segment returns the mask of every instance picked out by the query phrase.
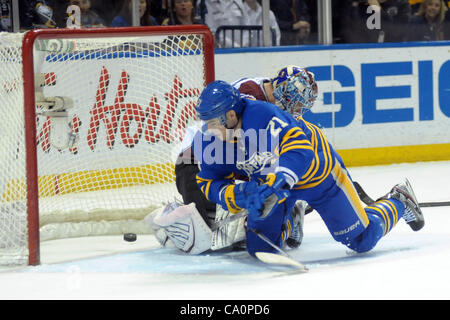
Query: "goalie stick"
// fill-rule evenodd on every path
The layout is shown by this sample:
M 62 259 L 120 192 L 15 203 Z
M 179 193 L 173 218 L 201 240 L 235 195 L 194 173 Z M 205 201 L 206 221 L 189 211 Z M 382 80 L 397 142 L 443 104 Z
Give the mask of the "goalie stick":
M 358 182 L 353 182 L 358 194 L 360 198 L 366 205 L 370 205 L 377 201 L 374 200 L 369 196 L 367 194 Z M 446 206 L 450 206 L 450 201 L 439 201 L 435 202 L 425 202 L 419 203 L 420 208 L 421 207 L 433 207 Z

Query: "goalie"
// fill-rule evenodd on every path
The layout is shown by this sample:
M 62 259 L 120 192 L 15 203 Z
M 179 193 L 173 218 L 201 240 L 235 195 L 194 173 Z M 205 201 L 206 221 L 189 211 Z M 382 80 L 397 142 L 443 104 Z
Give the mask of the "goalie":
M 193 139 L 200 131 L 195 127 L 189 127 L 182 143 L 182 150 L 175 166 L 176 182 L 177 189 L 182 196 L 185 204 L 195 203 L 195 206 L 180 208 L 181 204 L 172 204 L 163 209 L 155 211 L 147 220 L 154 230 L 158 239 L 162 244 L 175 243 L 183 251 L 193 253 L 190 249 L 192 244 L 179 237 L 190 238 L 186 233 L 182 236 L 178 225 L 167 225 L 169 220 L 161 219 L 173 211 L 175 216 L 181 210 L 187 215 L 195 216 L 192 220 L 202 225 L 195 230 L 210 230 L 210 246 L 205 245 L 204 249 L 218 250 L 225 248 L 241 248 L 245 241 L 245 230 L 244 225 L 247 213 L 246 211 L 236 216 L 215 203 L 208 200 L 198 186 L 196 182 L 196 176 L 199 171 L 198 163 L 194 156 L 192 148 Z M 313 73 L 304 68 L 293 66 L 288 66 L 281 69 L 274 78 L 242 78 L 233 83 L 234 87 L 239 90 L 242 96 L 247 98 L 270 102 L 297 117 L 301 116 L 312 107 L 317 97 L 317 86 Z M 296 248 L 301 244 L 303 237 L 303 220 L 307 204 L 303 201 L 298 201 L 292 210 L 293 224 L 288 231 L 289 235 L 286 242 L 289 247 Z M 242 183 L 248 181 L 248 177 L 241 175 L 235 175 L 236 180 Z M 193 252 L 199 253 L 198 247 Z

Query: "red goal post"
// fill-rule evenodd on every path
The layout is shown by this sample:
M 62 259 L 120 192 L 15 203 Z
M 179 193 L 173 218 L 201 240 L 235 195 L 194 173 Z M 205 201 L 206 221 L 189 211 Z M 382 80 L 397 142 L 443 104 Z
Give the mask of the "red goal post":
M 7 155 L 0 160 L 10 174 L 0 180 L 1 203 L 0 220 L 0 264 L 21 264 L 26 255 L 28 265 L 40 264 L 40 234 L 46 219 L 54 223 L 84 223 L 93 221 L 139 219 L 152 208 L 173 197 L 173 191 L 166 191 L 165 185 L 174 185 L 170 158 L 177 152 L 177 146 L 187 126 L 195 116 L 193 106 L 203 87 L 214 79 L 214 39 L 208 27 L 201 25 L 186 26 L 74 29 L 49 29 L 33 30 L 20 35 L 0 35 L 0 60 L 11 65 L 11 71 L 0 77 L 0 85 L 5 94 L 2 103 L 7 104 L 15 118 L 5 128 L 10 134 L 3 150 Z M 25 128 L 24 141 L 13 141 L 20 135 L 14 134 L 22 124 Z M 19 68 L 19 56 L 10 57 L 11 52 L 20 52 L 23 68 L 17 75 L 13 68 Z M 73 139 L 66 140 L 66 132 L 57 126 L 67 120 L 68 133 Z M 23 114 L 15 109 L 23 103 Z M 24 230 L 16 230 L 18 224 Z M 73 236 L 63 233 L 62 237 Z M 22 239 L 22 232 L 28 239 Z

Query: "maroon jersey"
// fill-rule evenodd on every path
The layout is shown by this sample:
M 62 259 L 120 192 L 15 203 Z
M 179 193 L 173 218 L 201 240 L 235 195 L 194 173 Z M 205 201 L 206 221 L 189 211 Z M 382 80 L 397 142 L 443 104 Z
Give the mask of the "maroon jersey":
M 239 90 L 242 96 L 247 97 L 254 98 L 254 99 L 269 102 L 266 92 L 264 88 L 264 83 L 272 81 L 268 78 L 242 78 L 232 83 L 233 87 Z

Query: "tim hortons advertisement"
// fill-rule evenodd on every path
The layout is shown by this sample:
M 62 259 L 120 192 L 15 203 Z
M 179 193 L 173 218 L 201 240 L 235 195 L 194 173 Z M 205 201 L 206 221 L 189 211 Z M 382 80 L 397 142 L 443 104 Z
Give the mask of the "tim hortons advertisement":
M 57 150 L 51 143 L 52 117 L 37 116 L 37 144 L 39 157 L 43 159 L 57 156 L 71 161 L 78 170 L 106 169 L 111 158 L 111 166 L 117 166 L 117 157 L 125 157 L 129 154 L 142 154 L 142 164 L 154 164 L 156 158 L 148 155 L 165 152 L 164 162 L 170 161 L 171 152 L 176 152 L 176 146 L 183 137 L 187 124 L 195 118 L 194 106 L 204 85 L 204 77 L 202 71 L 203 57 L 194 55 L 171 57 L 170 65 L 167 57 L 161 57 L 156 60 L 140 58 L 132 59 L 98 59 L 51 62 L 47 61 L 40 72 L 54 75 L 55 81 L 44 86 L 44 97 L 67 96 L 73 100 L 73 108 L 68 109 L 69 118 L 68 123 L 73 133 L 77 135 L 77 143 L 66 150 Z M 95 156 L 101 163 L 90 161 L 89 168 L 84 168 L 86 158 Z

